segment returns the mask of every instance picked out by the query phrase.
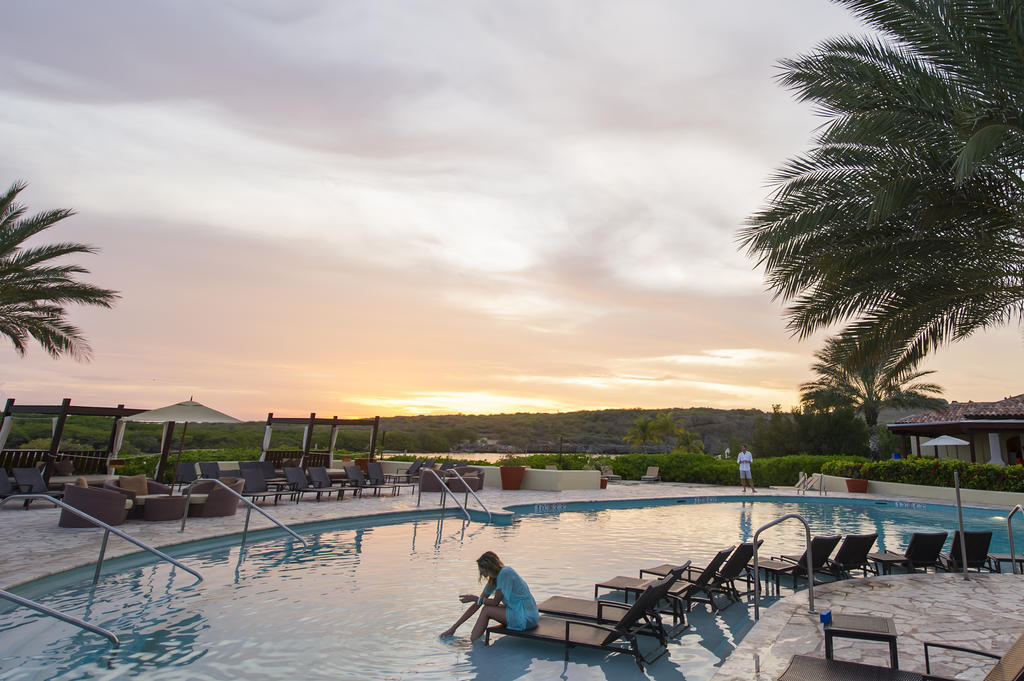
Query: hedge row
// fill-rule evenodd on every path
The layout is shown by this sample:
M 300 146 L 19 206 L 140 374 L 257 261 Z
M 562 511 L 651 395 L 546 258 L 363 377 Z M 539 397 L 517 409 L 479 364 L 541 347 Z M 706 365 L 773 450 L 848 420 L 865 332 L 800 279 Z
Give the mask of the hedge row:
M 945 487 L 952 487 L 954 483 L 954 472 L 959 471 L 961 486 L 965 488 L 1001 491 L 1024 492 L 1024 467 L 978 464 L 952 459 L 941 459 L 913 456 L 906 459 L 869 462 L 846 460 L 833 460 L 822 466 L 822 472 L 829 475 L 878 481 Z
M 724 460 L 700 453 L 671 453 L 666 454 L 631 454 L 599 460 L 600 465 L 610 465 L 615 473 L 626 479 L 638 479 L 645 474 L 648 466 L 658 466 L 662 481 L 702 483 L 724 485 L 739 485 L 738 464 L 733 460 Z M 827 456 L 794 455 L 790 456 L 755 459 L 752 465 L 752 475 L 755 485 L 765 486 L 769 485 L 790 486 L 796 484 L 800 471 L 809 474 L 820 472 L 823 465 L 832 458 Z

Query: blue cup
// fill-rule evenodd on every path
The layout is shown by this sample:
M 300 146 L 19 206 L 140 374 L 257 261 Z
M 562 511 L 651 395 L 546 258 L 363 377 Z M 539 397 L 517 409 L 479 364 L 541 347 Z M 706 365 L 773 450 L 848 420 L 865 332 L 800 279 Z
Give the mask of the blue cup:
M 823 625 L 827 625 L 831 624 L 832 620 L 832 615 L 831 610 L 825 610 L 820 613 L 819 616 L 820 621 Z

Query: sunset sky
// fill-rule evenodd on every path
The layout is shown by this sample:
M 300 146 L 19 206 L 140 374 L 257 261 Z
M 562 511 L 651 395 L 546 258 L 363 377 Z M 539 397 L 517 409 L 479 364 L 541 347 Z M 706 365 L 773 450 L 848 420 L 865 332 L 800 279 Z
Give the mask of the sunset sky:
M 826 37 L 863 30 L 843 10 L 823 0 L 744 0 L 725 4 L 651 0 L 392 1 L 240 0 L 218 2 L 34 0 L 7 4 L 0 74 L 0 185 L 27 180 L 21 199 L 33 212 L 67 206 L 78 214 L 45 234 L 46 240 L 79 239 L 102 250 L 80 259 L 92 282 L 122 292 L 113 310 L 75 309 L 72 316 L 94 347 L 91 363 L 51 359 L 35 346 L 24 359 L 0 347 L 0 395 L 20 402 L 157 407 L 190 397 L 245 420 L 277 415 L 361 416 L 418 413 L 557 411 L 618 407 L 792 407 L 823 336 L 801 342 L 790 337 L 754 263 L 736 249 L 737 229 L 768 195 L 767 179 L 787 158 L 805 150 L 820 119 L 774 82 L 778 60 L 806 52 Z M 937 354 L 928 364 L 951 400 L 993 400 L 1024 391 L 1024 342 L 1018 327 L 990 331 Z

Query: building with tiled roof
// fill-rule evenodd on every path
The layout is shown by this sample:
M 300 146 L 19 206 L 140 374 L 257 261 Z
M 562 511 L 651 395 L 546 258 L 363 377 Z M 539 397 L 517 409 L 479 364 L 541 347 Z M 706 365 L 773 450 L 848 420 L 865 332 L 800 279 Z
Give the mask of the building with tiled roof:
M 969 461 L 1002 465 L 1016 462 L 1023 453 L 1022 444 L 1024 437 L 1024 394 L 993 402 L 953 402 L 943 409 L 929 411 L 907 417 L 886 426 L 895 434 L 902 435 L 909 446 L 904 448 L 914 453 L 943 458 L 958 458 Z M 929 440 L 944 435 L 952 436 L 965 441 L 967 445 L 931 447 L 924 444 Z

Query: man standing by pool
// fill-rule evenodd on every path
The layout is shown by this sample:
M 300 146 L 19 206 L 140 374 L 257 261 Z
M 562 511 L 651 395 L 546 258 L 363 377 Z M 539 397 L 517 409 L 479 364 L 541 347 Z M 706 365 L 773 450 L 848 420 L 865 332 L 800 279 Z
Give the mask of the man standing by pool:
M 751 493 L 757 493 L 752 481 L 751 468 L 751 464 L 753 460 L 752 454 L 748 449 L 744 442 L 737 457 L 737 462 L 739 465 L 740 478 L 743 486 L 743 492 L 746 493 L 747 485 L 749 481 Z

